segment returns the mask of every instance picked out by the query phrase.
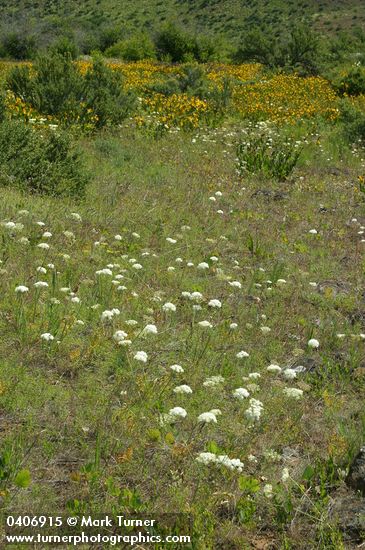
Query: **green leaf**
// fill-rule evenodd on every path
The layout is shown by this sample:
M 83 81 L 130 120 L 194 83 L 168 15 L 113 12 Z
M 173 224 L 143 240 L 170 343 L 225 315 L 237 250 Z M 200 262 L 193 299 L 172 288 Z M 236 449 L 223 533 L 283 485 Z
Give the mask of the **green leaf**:
M 209 441 L 207 445 L 207 451 L 212 453 L 217 454 L 219 453 L 219 448 L 215 441 Z
M 313 467 L 309 465 L 305 468 L 302 477 L 303 480 L 309 481 L 314 477 L 315 471 Z
M 19 471 L 14 480 L 15 485 L 18 487 L 22 488 L 26 488 L 30 485 L 31 481 L 31 476 L 29 470 L 24 469 Z
M 240 476 L 238 482 L 239 487 L 241 491 L 244 491 L 253 494 L 259 491 L 260 489 L 260 482 L 256 479 L 251 477 L 245 476 Z

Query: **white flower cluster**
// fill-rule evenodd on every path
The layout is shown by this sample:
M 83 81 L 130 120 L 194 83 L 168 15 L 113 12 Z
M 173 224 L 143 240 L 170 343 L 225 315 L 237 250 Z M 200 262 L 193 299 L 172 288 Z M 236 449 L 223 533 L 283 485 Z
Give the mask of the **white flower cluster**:
M 258 420 L 260 419 L 263 408 L 263 403 L 260 401 L 253 398 L 251 398 L 249 402 L 250 404 L 249 408 L 244 413 L 247 419 L 253 422 Z
M 243 470 L 244 465 L 240 459 L 230 458 L 226 455 L 215 455 L 214 453 L 206 452 L 201 452 L 196 459 L 197 463 L 198 462 L 205 465 L 214 464 L 220 466 L 220 465 L 225 467 L 232 471 L 236 470 L 241 473 Z

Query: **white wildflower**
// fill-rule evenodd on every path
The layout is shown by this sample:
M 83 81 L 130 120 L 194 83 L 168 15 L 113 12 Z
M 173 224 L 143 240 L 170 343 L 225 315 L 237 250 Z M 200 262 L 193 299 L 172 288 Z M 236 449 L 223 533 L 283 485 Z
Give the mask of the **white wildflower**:
M 303 396 L 303 390 L 296 388 L 284 388 L 283 391 L 287 397 L 290 397 L 298 400 L 299 399 Z
M 249 353 L 248 353 L 245 351 L 241 351 L 237 353 L 236 356 L 239 359 L 245 358 L 249 357 Z
M 241 400 L 242 400 L 249 397 L 250 395 L 247 389 L 241 387 L 236 389 L 233 392 L 233 396 Z
M 184 418 L 187 416 L 187 412 L 184 408 L 180 407 L 175 407 L 171 409 L 170 409 L 168 414 L 173 417 L 179 417 Z
M 217 420 L 216 415 L 211 412 L 207 412 L 200 414 L 198 417 L 198 422 L 203 423 L 217 423 Z
M 146 352 L 142 351 L 137 351 L 135 355 L 134 354 L 134 359 L 141 362 L 146 363 L 148 359 L 148 356 Z
M 163 311 L 168 312 L 175 312 L 176 310 L 176 306 L 172 303 L 170 302 L 166 302 L 162 307 Z
M 192 394 L 193 392 L 190 386 L 184 384 L 174 388 L 174 393 L 179 394 Z
M 52 341 L 54 340 L 54 336 L 50 333 L 44 333 L 41 335 L 41 339 L 42 339 L 46 341 Z
M 170 366 L 170 369 L 175 372 L 178 373 L 183 373 L 184 371 L 183 367 L 181 365 L 177 364 L 174 364 Z
M 23 285 L 20 285 L 16 287 L 15 290 L 16 293 L 25 293 L 29 291 L 29 288 L 27 286 Z

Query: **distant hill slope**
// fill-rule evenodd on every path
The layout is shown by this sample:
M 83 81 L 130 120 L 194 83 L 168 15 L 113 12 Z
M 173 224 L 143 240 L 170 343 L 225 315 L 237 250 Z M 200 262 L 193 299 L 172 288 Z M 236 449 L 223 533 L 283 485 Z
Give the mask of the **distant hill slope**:
M 313 23 L 313 27 L 330 34 L 359 27 L 365 28 L 365 0 L 136 0 L 84 0 L 80 1 L 70 0 L 1 0 L 1 20 L 6 27 L 14 27 L 20 24 L 36 28 L 42 22 L 52 25 L 60 18 L 68 20 L 73 28 L 78 25 L 95 26 L 106 23 L 122 25 L 127 30 L 143 29 L 152 30 L 167 21 L 174 21 L 192 31 L 219 33 L 235 40 L 246 30 L 258 25 L 272 28 L 278 33 L 283 32 L 294 21 L 306 20 Z

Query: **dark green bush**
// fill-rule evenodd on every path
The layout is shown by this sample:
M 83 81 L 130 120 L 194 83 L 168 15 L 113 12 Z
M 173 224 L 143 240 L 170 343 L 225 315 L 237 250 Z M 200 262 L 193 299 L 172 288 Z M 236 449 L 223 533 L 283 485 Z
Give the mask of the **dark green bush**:
M 7 79 L 7 85 L 15 94 L 42 114 L 51 115 L 58 115 L 62 113 L 72 113 L 76 110 L 79 110 L 79 101 L 82 96 L 82 91 L 83 81 L 80 73 L 77 68 L 73 63 L 70 55 L 62 55 L 58 53 L 38 57 L 34 65 L 34 75 L 28 67 L 15 67 L 10 73 Z
M 7 79 L 7 85 L 15 94 L 42 114 L 47 115 L 53 115 L 71 124 L 76 121 L 82 121 L 90 110 L 97 116 L 97 126 L 101 127 L 107 124 L 118 124 L 129 114 L 134 105 L 134 95 L 124 89 L 122 76 L 105 65 L 100 57 L 96 59 L 83 77 L 69 54 L 63 55 L 54 52 L 53 54 L 39 57 L 34 64 L 33 71 L 26 67 L 15 67 L 10 73 Z
M 234 56 L 234 60 L 239 63 L 248 62 L 258 62 L 270 67 L 280 67 L 296 71 L 303 75 L 316 74 L 319 72 L 320 45 L 318 36 L 306 26 L 299 26 L 294 28 L 287 38 L 278 37 L 268 31 L 264 31 L 258 28 L 247 33 L 244 37 Z
M 192 52 L 194 56 L 195 60 L 201 63 L 205 63 L 213 61 L 226 61 L 228 56 L 228 47 L 222 38 L 218 37 L 214 37 L 199 35 L 192 39 Z
M 5 102 L 5 98 L 4 94 L 0 93 L 0 124 L 5 118 L 6 111 Z
M 340 111 L 341 113 L 340 117 L 340 121 L 342 124 L 342 131 L 343 135 L 348 143 L 354 143 L 360 141 L 358 140 L 365 142 L 365 114 L 361 111 L 352 105 L 348 99 L 343 99 L 341 103 Z
M 98 47 L 99 47 L 100 51 L 104 52 L 110 47 L 114 44 L 122 39 L 123 33 L 122 29 L 118 26 L 108 26 L 104 27 L 100 30 L 98 39 L 99 41 Z
M 253 29 L 253 30 L 245 34 L 234 56 L 234 61 L 238 63 L 253 62 L 257 62 L 271 67 L 275 65 L 277 61 L 279 45 L 276 37 L 268 32 L 264 33 L 261 29 Z
M 102 59 L 94 59 L 92 67 L 88 70 L 84 78 L 83 87 L 83 97 L 86 108 L 92 109 L 98 118 L 97 126 L 100 127 L 110 124 L 119 124 L 130 114 L 135 105 L 135 97 L 133 93 L 124 89 L 123 82 L 123 76 L 118 72 L 114 71 L 103 63 Z
M 22 34 L 16 32 L 12 32 L 7 34 L 2 38 L 1 43 L 2 56 L 12 58 L 17 60 L 21 60 L 33 58 L 37 50 L 36 41 L 34 37 Z
M 173 62 L 182 62 L 194 58 L 193 52 L 194 44 L 192 37 L 172 24 L 167 24 L 158 32 L 155 41 L 156 46 L 159 58 L 163 60 L 169 60 Z
M 147 34 L 137 34 L 125 40 L 120 40 L 114 44 L 105 51 L 105 56 L 123 59 L 127 61 L 137 61 L 145 59 L 156 59 L 156 51 L 153 43 Z
M 69 137 L 62 133 L 35 130 L 29 125 L 16 121 L 3 121 L 0 125 L 0 185 L 14 186 L 28 191 L 56 195 L 82 195 L 88 179 L 83 172 L 79 154 L 73 148 Z
M 355 96 L 365 93 L 365 70 L 361 67 L 355 67 L 350 70 L 341 80 L 336 86 L 338 90 L 341 94 L 345 94 Z
M 283 51 L 282 56 L 283 65 L 287 64 L 291 68 L 296 70 L 304 76 L 309 75 L 315 75 L 319 73 L 319 61 L 321 57 L 320 52 L 320 44 L 318 35 L 312 31 L 309 27 L 302 25 L 293 29 L 290 35 L 289 40 L 282 48 Z M 288 58 L 285 60 L 285 55 Z
M 60 54 L 64 56 L 69 56 L 73 59 L 77 58 L 79 54 L 79 49 L 74 39 L 70 38 L 67 36 L 62 36 L 55 41 L 52 45 L 50 49 L 51 53 Z
M 209 94 L 211 88 L 211 84 L 207 78 L 203 67 L 195 63 L 190 63 L 183 66 L 179 75 L 175 76 L 168 76 L 158 82 L 148 86 L 151 91 L 168 95 L 184 93 L 202 98 L 206 98 Z

